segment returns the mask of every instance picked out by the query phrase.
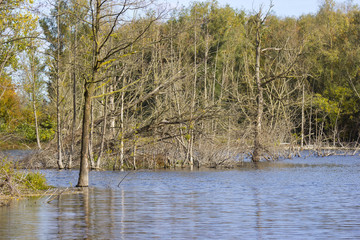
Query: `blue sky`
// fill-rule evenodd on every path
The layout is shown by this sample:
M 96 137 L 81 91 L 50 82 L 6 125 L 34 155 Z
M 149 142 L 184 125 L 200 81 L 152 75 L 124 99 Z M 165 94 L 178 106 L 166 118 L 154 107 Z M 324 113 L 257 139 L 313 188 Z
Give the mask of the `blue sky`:
M 324 1 L 322 0 L 273 0 L 273 12 L 278 16 L 285 17 L 289 16 L 290 17 L 294 16 L 297 17 L 303 14 L 312 13 L 316 13 L 320 4 Z M 260 5 L 263 5 L 265 9 L 269 6 L 271 0 L 218 0 L 219 4 L 222 6 L 229 4 L 232 8 L 243 9 L 249 12 L 254 10 L 258 10 Z M 180 5 L 188 6 L 194 0 L 166 0 L 176 6 L 177 1 Z M 353 0 L 352 2 L 355 4 L 360 5 L 360 0 Z M 343 3 L 348 0 L 340 1 L 342 0 L 337 0 L 338 3 Z

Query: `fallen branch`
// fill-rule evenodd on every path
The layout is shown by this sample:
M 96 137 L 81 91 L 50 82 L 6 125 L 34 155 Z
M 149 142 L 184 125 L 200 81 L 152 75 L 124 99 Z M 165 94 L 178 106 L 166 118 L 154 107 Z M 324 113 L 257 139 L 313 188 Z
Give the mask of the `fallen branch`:
M 121 180 L 118 185 L 119 188 L 120 186 L 120 185 L 130 173 L 134 173 L 137 171 L 133 172 L 128 172 Z

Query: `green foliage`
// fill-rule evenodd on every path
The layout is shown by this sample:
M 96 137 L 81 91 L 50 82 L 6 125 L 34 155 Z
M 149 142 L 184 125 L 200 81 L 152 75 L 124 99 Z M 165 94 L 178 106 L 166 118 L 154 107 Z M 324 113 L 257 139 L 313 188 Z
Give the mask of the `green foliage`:
M 25 178 L 25 184 L 29 189 L 38 190 L 44 190 L 49 189 L 49 186 L 47 185 L 45 175 L 38 172 L 28 172 Z
M 60 111 L 64 139 L 69 139 L 72 111 L 72 80 L 75 75 L 76 109 L 82 109 L 84 89 L 79 85 L 91 79 L 93 56 L 99 50 L 99 57 L 107 56 L 106 50 L 118 45 L 119 50 L 131 42 L 131 50 L 112 52 L 110 57 L 98 63 L 99 70 L 94 81 L 96 92 L 100 97 L 113 89 L 115 105 L 106 108 L 117 116 L 120 111 L 120 100 L 126 110 L 122 112 L 124 117 L 123 128 L 114 141 L 125 141 L 125 146 L 135 144 L 140 148 L 145 143 L 143 134 L 148 128 L 147 137 L 155 142 L 160 134 L 176 138 L 178 130 L 184 140 L 199 139 L 196 134 L 208 134 L 211 125 L 212 135 L 237 135 L 245 128 L 253 128 L 256 110 L 257 94 L 254 78 L 255 68 L 255 49 L 257 33 L 256 15 L 249 15 L 228 6 L 220 6 L 217 1 L 196 2 L 174 14 L 172 20 L 155 22 L 137 41 L 130 41 L 134 36 L 147 29 L 147 25 L 154 17 L 154 12 L 145 13 L 141 18 L 117 25 L 108 37 L 108 43 L 101 44 L 107 35 L 100 31 L 108 22 L 99 28 L 99 41 L 101 48 L 93 52 L 93 34 L 88 7 L 75 1 L 56 0 L 50 15 L 40 20 L 43 35 L 47 42 L 47 58 L 36 53 L 36 43 L 29 40 L 7 43 L 0 46 L 0 65 L 5 67 L 0 71 L 0 131 L 16 133 L 31 142 L 36 141 L 36 136 L 32 106 L 27 99 L 35 98 L 41 141 L 47 142 L 55 136 L 54 110 L 57 103 Z M 360 12 L 358 7 L 349 3 L 346 9 L 338 7 L 335 1 L 325 0 L 317 13 L 294 18 L 281 18 L 271 15 L 267 16 L 261 29 L 261 48 L 260 75 L 264 90 L 264 119 L 273 129 L 282 124 L 284 128 L 294 128 L 293 138 L 298 139 L 301 119 L 302 85 L 312 102 L 305 102 L 306 111 L 304 131 L 309 133 L 309 137 L 314 136 L 319 123 L 324 125 L 324 135 L 329 136 L 339 131 L 350 142 L 358 139 L 360 93 Z M 0 12 L 0 39 L 3 43 L 15 36 L 30 36 L 39 28 L 36 23 L 37 18 L 28 13 L 14 10 L 28 1 L 22 0 L 11 0 L 3 4 L 7 10 Z M 36 84 L 24 84 L 23 95 L 17 90 L 10 73 L 5 68 L 19 68 L 21 61 L 17 57 L 23 51 L 31 55 L 34 65 L 28 64 L 28 70 L 35 70 L 38 76 L 32 76 Z M 179 71 L 182 77 L 141 103 L 136 102 L 167 81 Z M 102 117 L 104 104 L 93 99 L 93 119 L 96 123 Z M 230 112 L 230 117 L 238 120 L 230 134 L 225 134 L 230 128 L 224 127 L 223 120 L 228 116 Z M 99 141 L 99 125 L 95 124 L 94 138 L 94 153 Z M 47 74 L 47 90 L 41 75 L 45 70 Z M 12 30 L 13 36 L 4 36 L 6 28 Z M 84 113 L 80 111 L 76 120 L 78 126 Z M 218 112 L 212 115 L 200 112 L 204 110 Z M 120 128 L 119 120 L 113 130 Z M 169 124 L 158 120 L 169 119 Z M 107 21 L 108 15 L 100 20 Z M 137 103 L 131 108 L 126 106 Z
M 16 170 L 19 166 L 19 165 L 11 161 L 6 158 L 2 158 L 0 161 L 0 181 L 4 181 L 5 180 L 7 176 L 15 176 L 15 178 L 19 178 L 20 176 L 18 172 L 16 172 Z
M 36 141 L 36 138 L 35 127 L 26 123 L 23 123 L 17 127 L 17 133 L 21 135 L 25 138 L 30 141 Z
M 5 158 L 0 160 L 0 194 L 7 195 L 19 194 L 24 193 L 29 193 L 29 191 L 46 190 L 51 187 L 46 183 L 46 179 L 44 175 L 38 172 L 28 172 L 17 170 L 21 167 L 19 164 L 9 160 Z
M 339 108 L 339 104 L 337 102 L 330 100 L 327 98 L 319 94 L 316 94 L 314 99 L 314 103 L 317 108 L 321 110 L 324 114 L 325 115 L 330 115 L 331 117 L 332 118 L 336 116 L 340 110 Z
M 22 136 L 26 139 L 31 142 L 35 142 L 36 140 L 36 131 L 35 126 L 31 124 L 31 125 L 27 123 L 22 123 L 24 124 L 19 125 L 16 130 L 17 133 Z M 55 130 L 53 125 L 50 123 L 46 123 L 45 121 L 45 124 L 40 124 L 39 132 L 41 141 L 46 142 L 54 138 L 55 134 Z
M 41 119 L 42 120 L 39 125 L 40 125 L 40 139 L 45 142 L 49 141 L 54 138 L 56 125 L 50 115 L 46 115 L 46 117 Z
M 34 125 L 34 121 L 33 114 L 29 111 L 23 111 L 23 118 L 24 118 L 21 122 L 15 129 L 14 133 L 30 142 L 36 142 L 36 130 Z M 39 126 L 40 140 L 43 142 L 47 142 L 54 138 L 56 125 L 52 116 L 48 115 L 40 115 L 39 122 Z

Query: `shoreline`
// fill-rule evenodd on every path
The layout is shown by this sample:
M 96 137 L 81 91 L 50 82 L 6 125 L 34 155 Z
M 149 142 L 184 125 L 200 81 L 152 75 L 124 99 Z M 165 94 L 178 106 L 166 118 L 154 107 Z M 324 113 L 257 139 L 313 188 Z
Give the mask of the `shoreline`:
M 0 207 L 8 206 L 10 205 L 12 201 L 25 199 L 33 197 L 37 197 L 41 198 L 46 196 L 50 199 L 46 202 L 49 203 L 57 197 L 59 197 L 63 195 L 75 194 L 79 194 L 83 193 L 83 188 L 71 187 L 62 187 L 54 188 L 52 187 L 46 190 L 37 190 L 32 192 L 30 191 L 27 193 L 25 193 L 17 195 L 16 194 L 12 195 L 0 195 Z
M 291 159 L 295 157 L 302 157 L 304 153 L 303 151 L 308 151 L 312 155 L 322 157 L 337 155 L 355 155 L 360 153 L 360 147 L 354 144 L 343 144 L 346 146 L 340 147 L 328 146 L 306 145 L 302 147 L 298 145 L 293 146 L 289 143 L 281 143 L 274 151 L 273 153 L 264 154 L 260 162 L 272 162 L 284 159 Z M 8 160 L 18 164 L 19 169 L 30 170 L 37 170 L 50 169 L 59 170 L 55 158 L 44 155 L 44 151 L 33 149 L 25 150 L 19 149 L 15 150 L 0 150 L 0 157 L 4 157 Z M 220 169 L 230 169 L 240 167 L 245 163 L 251 162 L 251 152 L 248 153 L 242 152 L 242 155 L 231 155 L 236 158 L 226 157 L 224 159 L 216 158 L 207 160 L 209 161 L 203 161 L 206 159 L 200 159 L 195 162 L 193 168 Z M 157 164 L 153 164 L 154 160 L 149 157 L 145 154 L 137 159 L 137 170 L 141 170 L 184 169 L 192 168 L 188 163 L 174 162 L 173 160 L 170 165 L 170 161 L 166 159 L 155 159 Z M 98 168 L 91 168 L 90 171 L 112 171 L 116 170 L 121 171 L 130 171 L 134 170 L 131 165 L 127 166 L 127 165 L 122 169 L 114 169 L 111 164 L 106 164 Z M 79 163 L 75 161 L 71 169 L 65 168 L 60 170 L 79 170 Z M 161 162 L 166 160 L 169 162 Z

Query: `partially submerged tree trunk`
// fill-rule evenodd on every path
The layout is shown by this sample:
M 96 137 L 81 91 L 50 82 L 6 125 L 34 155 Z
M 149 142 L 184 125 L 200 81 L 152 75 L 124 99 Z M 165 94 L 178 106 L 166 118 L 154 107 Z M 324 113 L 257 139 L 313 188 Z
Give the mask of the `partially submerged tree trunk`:
M 193 90 L 193 94 L 191 104 L 191 113 L 189 127 L 188 151 L 188 155 L 191 168 L 194 166 L 194 135 L 195 121 L 193 120 L 195 108 L 197 91 L 196 92 L 197 80 L 197 43 L 198 45 L 197 38 L 197 32 L 196 24 L 198 23 L 195 23 L 194 30 L 194 71 Z M 196 18 L 196 13 L 195 16 Z
M 57 118 L 57 145 L 58 157 L 57 161 L 59 170 L 64 168 L 63 164 L 62 153 L 62 143 L 61 139 L 62 135 L 61 130 L 60 99 L 60 50 L 61 52 L 60 45 L 60 12 L 58 12 L 57 19 L 57 50 L 56 69 L 57 73 L 56 74 L 56 98 Z M 60 0 L 58 3 L 58 9 L 60 9 Z
M 72 75 L 73 87 L 72 85 L 73 101 L 73 116 L 71 130 L 71 143 L 69 157 L 67 168 L 70 169 L 72 168 L 72 164 L 74 153 L 75 138 L 76 122 L 77 113 L 76 104 L 76 60 L 77 56 L 76 52 L 77 46 L 77 26 L 75 25 L 74 41 L 73 46 L 73 60 Z
M 305 148 L 304 147 L 304 140 L 305 138 L 304 133 L 305 117 L 305 86 L 303 82 L 302 91 L 302 102 L 301 119 L 301 149 Z
M 88 158 L 89 144 L 90 118 L 91 112 L 90 114 L 91 106 L 91 98 L 93 94 L 94 90 L 94 84 L 92 83 L 85 83 L 84 104 L 83 118 L 82 133 L 81 145 L 80 160 L 80 169 L 78 182 L 77 187 L 88 187 L 89 183 L 89 167 Z
M 124 96 L 125 94 L 122 90 L 121 95 L 121 107 L 120 112 L 121 110 L 120 117 L 120 160 L 120 170 L 123 170 L 124 164 Z M 122 86 L 126 85 L 125 84 L 125 77 L 123 77 L 123 82 Z
M 31 55 L 30 65 L 31 67 L 30 73 L 31 75 L 32 87 L 31 88 L 32 102 L 34 118 L 37 144 L 38 145 L 38 149 L 41 149 L 40 135 L 39 131 L 38 120 L 36 102 L 36 88 L 37 90 L 36 83 L 37 78 L 35 62 L 33 52 Z
M 263 89 L 260 76 L 260 68 L 261 46 L 261 26 L 262 22 L 261 17 L 261 11 L 260 11 L 257 16 L 256 23 L 257 30 L 256 31 L 256 43 L 255 48 L 256 46 L 255 59 L 255 80 L 257 88 L 257 112 L 255 124 L 254 135 L 254 147 L 252 157 L 252 161 L 255 162 L 259 162 L 261 159 L 261 145 L 260 141 L 262 124 L 263 106 L 264 105 L 263 98 Z
M 112 0 L 97 0 L 93 1 L 89 1 L 89 6 L 91 15 L 92 51 L 92 56 L 90 74 L 84 74 L 91 77 L 84 80 L 84 88 L 85 90 L 84 97 L 82 135 L 81 146 L 80 167 L 79 178 L 77 186 L 80 187 L 88 187 L 89 181 L 89 165 L 88 161 L 89 141 L 89 136 L 91 117 L 91 102 L 95 90 L 96 84 L 105 81 L 100 76 L 101 70 L 110 67 L 112 62 L 116 60 L 116 54 L 123 52 L 126 53 L 147 31 L 156 18 L 150 20 L 148 24 L 129 41 L 129 39 L 112 44 L 109 44 L 117 27 L 121 21 L 121 16 L 125 16 L 128 12 L 146 5 L 145 1 L 138 2 L 136 1 L 126 1 L 122 3 L 118 3 Z M 108 12 L 115 8 L 117 12 L 110 14 Z M 143 4 L 140 6 L 136 5 L 138 4 Z

